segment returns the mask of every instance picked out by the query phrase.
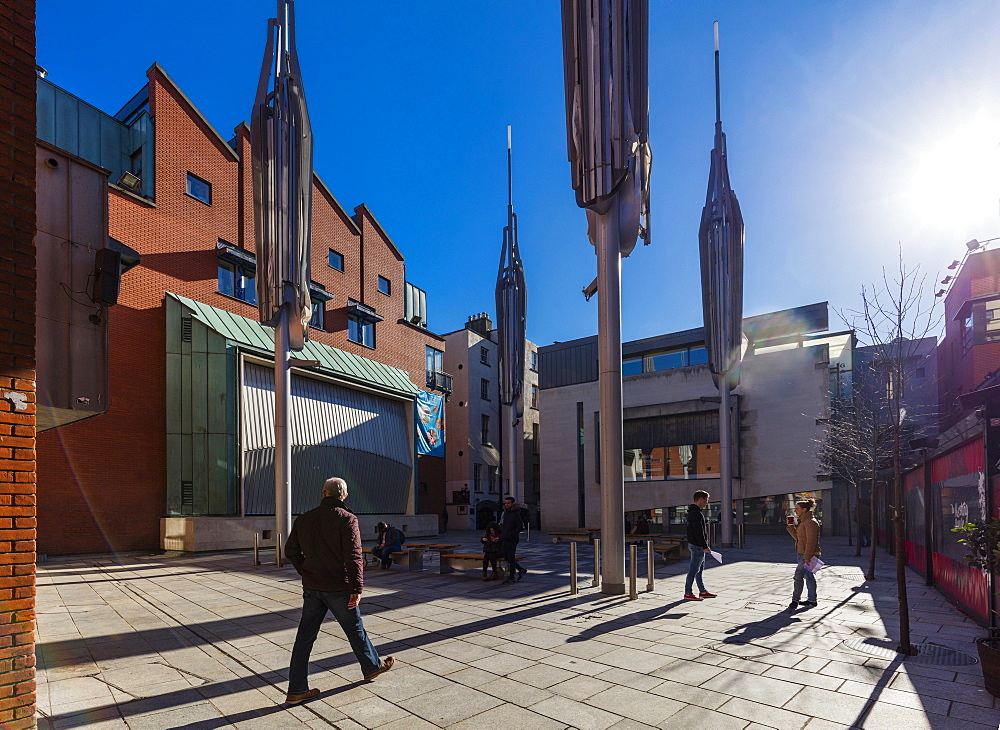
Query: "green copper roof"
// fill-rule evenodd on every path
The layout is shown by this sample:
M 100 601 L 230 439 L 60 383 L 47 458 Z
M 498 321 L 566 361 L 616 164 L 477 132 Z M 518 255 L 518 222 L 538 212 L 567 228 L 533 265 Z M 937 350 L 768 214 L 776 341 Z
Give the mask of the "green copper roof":
M 292 354 L 296 359 L 317 360 L 321 365 L 313 370 L 342 380 L 412 398 L 418 391 L 404 370 L 387 365 L 313 341 L 308 341 L 303 351 Z M 189 310 L 194 318 L 237 345 L 257 350 L 262 354 L 274 353 L 274 329 L 253 320 L 167 291 L 167 296 L 172 298 Z

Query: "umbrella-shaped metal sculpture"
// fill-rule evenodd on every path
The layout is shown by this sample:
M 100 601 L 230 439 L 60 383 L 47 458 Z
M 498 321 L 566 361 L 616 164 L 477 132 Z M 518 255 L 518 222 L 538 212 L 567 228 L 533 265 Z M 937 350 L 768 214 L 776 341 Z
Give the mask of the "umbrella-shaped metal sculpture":
M 563 40 L 568 154 L 577 204 L 587 210 L 589 233 L 597 252 L 598 326 L 601 468 L 602 592 L 612 594 L 625 593 L 623 436 L 622 431 L 620 258 L 634 247 L 638 234 L 648 235 L 648 223 L 643 226 L 648 210 L 649 177 L 648 116 L 648 0 L 562 0 Z
M 289 350 L 302 350 L 307 339 L 311 308 L 309 291 L 312 160 L 312 135 L 295 45 L 293 0 L 278 0 L 277 17 L 268 21 L 267 41 L 251 121 L 251 147 L 253 170 L 255 231 L 257 251 L 256 283 L 260 321 L 275 328 L 275 519 L 277 561 L 280 566 L 282 540 L 287 538 L 291 527 L 290 428 L 289 406 L 290 398 Z
M 518 503 L 521 497 L 518 476 L 519 449 L 521 442 L 521 420 L 523 416 L 523 392 L 526 328 L 526 284 L 518 245 L 517 220 L 512 201 L 512 158 L 511 129 L 508 125 L 508 148 L 507 152 L 508 188 L 507 224 L 503 231 L 503 242 L 495 291 L 498 336 L 500 398 L 509 432 L 506 443 L 505 475 L 509 485 L 508 492 Z
M 723 546 L 731 546 L 733 529 L 732 500 L 732 422 L 730 390 L 738 385 L 743 348 L 742 315 L 744 224 L 737 198 L 730 185 L 727 161 L 726 137 L 722 130 L 718 22 L 714 24 L 716 92 L 716 122 L 706 203 L 703 209 L 699 234 L 705 338 L 712 375 L 720 394 L 719 430 L 720 436 L 721 537 Z

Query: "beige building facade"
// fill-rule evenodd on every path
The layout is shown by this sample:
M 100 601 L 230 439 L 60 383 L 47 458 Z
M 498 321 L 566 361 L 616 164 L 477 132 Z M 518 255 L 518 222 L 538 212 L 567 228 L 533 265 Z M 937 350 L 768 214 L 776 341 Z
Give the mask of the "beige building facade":
M 446 443 L 446 509 L 448 513 L 448 529 L 478 529 L 497 516 L 503 497 L 510 492 L 510 476 L 504 473 L 506 446 L 503 441 L 509 434 L 499 396 L 498 349 L 496 332 L 487 314 L 471 315 L 463 329 L 443 335 L 445 341 L 444 368 L 453 378 L 453 389 L 446 405 L 447 436 Z M 537 440 L 539 430 L 537 348 L 532 342 L 526 342 L 524 372 L 524 416 L 521 420 L 517 484 L 517 493 L 533 515 L 537 514 L 539 494 L 539 462 Z

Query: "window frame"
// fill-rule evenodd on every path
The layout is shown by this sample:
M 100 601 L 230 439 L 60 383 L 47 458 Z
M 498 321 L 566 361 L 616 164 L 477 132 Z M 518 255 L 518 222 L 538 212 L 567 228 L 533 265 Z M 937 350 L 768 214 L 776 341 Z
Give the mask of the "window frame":
M 376 349 L 376 337 L 375 322 L 368 322 L 356 316 L 348 315 L 348 332 L 347 336 L 349 341 L 370 349 Z M 369 329 L 370 327 L 371 339 L 371 344 L 365 341 L 364 333 Z M 352 329 L 357 329 L 361 332 L 359 340 L 352 336 Z
M 342 254 L 332 248 L 328 250 L 328 267 L 343 273 L 345 269 L 345 263 L 343 254 Z M 331 261 L 331 256 L 337 256 L 340 260 L 340 266 L 335 266 Z
M 384 276 L 378 275 L 377 278 L 377 288 L 379 293 L 383 294 L 387 296 L 391 296 L 391 292 L 392 288 L 391 284 L 391 280 Z M 383 283 L 385 284 L 385 288 L 383 290 Z
M 186 171 L 186 178 L 185 195 L 199 201 L 204 204 L 212 206 L 212 184 L 208 181 L 200 177 L 189 171 Z M 192 180 L 207 186 L 207 200 L 192 192 Z
M 490 349 L 484 346 L 480 346 L 480 364 L 490 367 Z
M 487 379 L 481 377 L 481 400 L 487 401 L 491 401 L 490 394 L 490 381 Z
M 325 317 L 326 311 L 325 302 L 319 302 L 313 299 L 312 304 L 313 311 L 312 316 L 308 324 L 311 327 L 320 331 L 326 331 L 325 326 Z M 314 323 L 315 319 L 319 323 Z
M 481 414 L 481 426 L 480 430 L 481 442 L 484 445 L 490 445 L 491 443 L 489 431 L 490 431 L 490 418 L 488 414 Z
M 217 262 L 217 291 L 222 295 L 254 306 L 258 304 L 255 280 L 257 275 L 255 269 L 230 261 L 220 259 Z M 228 292 L 223 290 L 221 273 L 224 269 L 229 272 L 232 278 L 232 290 Z M 247 291 L 253 292 L 251 296 L 246 296 Z M 242 290 L 245 296 L 239 296 Z M 248 287 L 247 282 L 251 282 Z M 242 280 L 242 286 L 239 285 Z

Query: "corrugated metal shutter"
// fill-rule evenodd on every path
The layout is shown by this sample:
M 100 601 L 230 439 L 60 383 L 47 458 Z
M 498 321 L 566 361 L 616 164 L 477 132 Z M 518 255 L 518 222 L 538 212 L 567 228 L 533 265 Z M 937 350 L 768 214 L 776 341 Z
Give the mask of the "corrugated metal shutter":
M 350 507 L 358 514 L 387 513 L 406 514 L 412 474 L 411 432 L 413 428 L 411 406 L 404 402 L 318 380 L 293 375 L 291 409 L 292 471 L 292 512 L 298 515 L 318 505 L 322 483 L 331 476 L 341 476 L 348 481 Z M 274 407 L 273 370 L 248 362 L 244 369 L 241 413 L 243 444 L 245 515 L 274 514 Z

